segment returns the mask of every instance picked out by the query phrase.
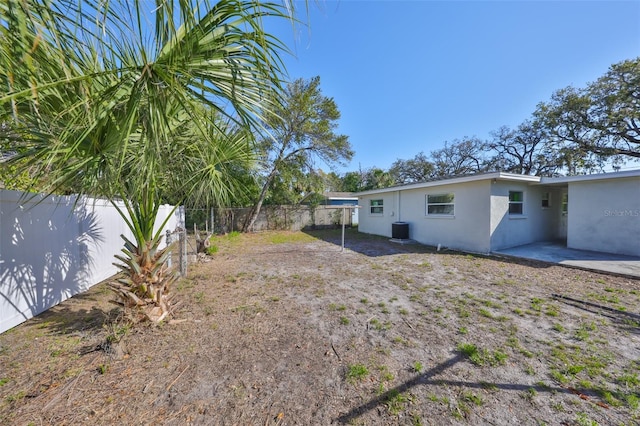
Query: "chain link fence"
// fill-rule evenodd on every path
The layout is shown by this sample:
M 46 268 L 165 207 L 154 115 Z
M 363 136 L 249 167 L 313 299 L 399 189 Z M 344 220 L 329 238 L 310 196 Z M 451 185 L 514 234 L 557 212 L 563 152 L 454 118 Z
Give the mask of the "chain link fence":
M 336 227 L 342 225 L 342 209 L 336 208 L 338 206 L 320 206 L 291 205 L 287 206 L 263 206 L 254 225 L 246 231 L 255 232 L 270 230 L 281 230 L 298 231 L 308 229 L 318 229 Z M 212 208 L 210 209 L 186 209 L 186 225 L 188 230 L 195 229 L 202 230 L 211 234 L 224 234 L 236 231 L 245 231 L 244 227 L 252 208 Z M 345 226 L 354 226 L 354 209 L 346 218 Z
M 193 209 L 181 208 L 181 222 L 184 226 L 178 226 L 173 230 L 167 230 L 165 234 L 165 240 L 168 245 L 174 244 L 168 259 L 168 266 L 177 268 L 183 277 L 188 274 L 188 264 L 196 262 L 204 256 L 203 252 L 206 250 L 209 237 L 215 234 L 224 234 L 236 231 L 243 231 L 245 222 L 251 213 L 251 208 L 227 208 Z M 248 231 L 255 232 L 270 230 L 283 230 L 296 231 L 310 229 L 335 228 L 342 225 L 343 209 L 330 206 L 299 206 L 263 206 L 254 226 Z M 350 210 L 345 215 L 345 226 L 354 226 L 354 210 Z
M 168 245 L 174 244 L 174 249 L 169 254 L 167 264 L 168 268 L 175 267 L 180 271 L 181 276 L 186 277 L 188 270 L 188 236 L 185 228 L 180 227 L 176 227 L 174 231 L 166 230 L 165 240 Z

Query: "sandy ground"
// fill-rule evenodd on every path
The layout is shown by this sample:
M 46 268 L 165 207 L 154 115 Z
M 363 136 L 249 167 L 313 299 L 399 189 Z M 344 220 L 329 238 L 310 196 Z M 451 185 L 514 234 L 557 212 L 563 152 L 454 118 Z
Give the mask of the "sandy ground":
M 309 233 L 267 233 L 218 237 L 214 243 L 220 250 L 207 261 L 191 267 L 188 278 L 176 283 L 176 313 L 170 324 L 127 326 L 110 300 L 114 296 L 101 284 L 0 336 L 0 424 L 154 424 L 251 425 L 400 424 L 577 425 L 640 424 L 640 281 L 544 264 L 442 252 L 421 245 L 396 245 L 385 239 L 348 232 L 346 250 L 341 253 L 339 230 Z

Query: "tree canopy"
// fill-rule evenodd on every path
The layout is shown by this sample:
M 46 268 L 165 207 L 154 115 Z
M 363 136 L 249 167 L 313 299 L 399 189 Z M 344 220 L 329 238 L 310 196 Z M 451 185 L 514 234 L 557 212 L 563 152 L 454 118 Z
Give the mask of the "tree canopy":
M 435 169 L 434 173 L 436 177 L 442 177 L 469 174 L 485 171 L 484 144 L 480 139 L 473 137 L 460 140 L 455 140 L 451 143 L 445 142 L 444 147 L 431 152 L 431 156 Z
M 212 183 L 208 195 L 224 200 L 231 191 L 224 167 L 239 161 L 227 162 L 231 153 L 238 154 L 248 146 L 247 135 L 228 138 L 228 129 L 255 126 L 277 98 L 265 95 L 278 87 L 283 66 L 277 53 L 282 45 L 262 30 L 260 20 L 268 16 L 284 16 L 281 7 L 270 3 L 223 1 L 213 3 L 205 2 L 160 1 L 156 2 L 118 0 L 109 2 L 64 0 L 53 2 L 32 0 L 9 2 L 0 21 L 8 22 L 2 29 L 1 79 L 8 84 L 0 100 L 3 106 L 3 121 L 10 121 L 17 137 L 14 143 L 46 179 L 47 189 L 54 190 L 71 185 L 76 190 L 100 195 L 136 198 L 136 191 L 162 188 L 159 181 L 176 173 L 177 157 L 189 159 L 192 171 L 179 181 L 185 194 L 204 182 Z M 219 151 L 205 153 L 205 148 Z M 207 192 L 200 186 L 201 196 Z
M 550 101 L 539 104 L 534 115 L 541 120 L 559 149 L 565 148 L 577 151 L 586 155 L 592 154 L 602 160 L 624 161 L 624 157 L 640 158 L 640 57 L 612 65 L 605 75 L 583 88 L 568 87 L 555 92 Z
M 432 161 L 423 152 L 419 152 L 414 158 L 406 160 L 398 159 L 391 165 L 389 172 L 396 184 L 405 184 L 425 181 L 433 177 L 435 171 L 435 167 Z
M 350 159 L 353 154 L 347 135 L 336 134 L 340 112 L 333 98 L 324 96 L 320 88 L 320 77 L 315 77 L 308 80 L 298 79 L 286 86 L 282 101 L 264 121 L 265 130 L 260 143 L 260 159 L 263 176 L 262 190 L 245 225 L 245 229 L 250 229 L 255 221 L 269 190 L 275 181 L 280 185 L 294 185 L 302 182 L 303 175 L 307 175 L 315 170 L 315 161 L 318 159 L 329 165 L 338 164 Z M 300 190 L 312 189 L 300 186 Z
M 119 211 L 134 236 L 134 242 L 126 239 L 120 266 L 127 275 L 116 289 L 133 305 L 156 304 L 147 314 L 159 321 L 168 314 L 168 293 L 172 277 L 165 270 L 166 252 L 158 250 L 162 227 L 155 223 L 158 209 L 166 193 L 198 196 L 223 205 L 238 188 L 234 171 L 253 159 L 251 135 L 279 105 L 283 66 L 279 56 L 285 46 L 262 29 L 263 19 L 291 17 L 283 4 L 236 0 L 204 1 L 178 0 L 54 0 L 8 0 L 0 5 L 0 115 L 0 123 L 8 123 L 12 133 L 4 135 L 17 154 L 9 161 L 34 170 L 37 182 L 48 192 L 72 189 L 82 193 L 122 199 L 126 211 Z
M 527 120 L 514 129 L 504 126 L 492 133 L 493 138 L 484 144 L 487 151 L 494 154 L 488 161 L 487 169 L 521 174 L 543 176 L 553 176 L 558 172 L 566 161 L 563 151 L 555 149 L 548 137 L 548 133 L 538 120 L 533 121 Z
M 541 176 L 552 176 L 560 174 L 572 175 L 603 170 L 608 167 L 616 168 L 627 162 L 640 160 L 640 57 L 612 65 L 605 75 L 583 88 L 568 87 L 554 92 L 550 101 L 539 104 L 531 117 L 514 128 L 504 126 L 492 132 L 489 139 L 483 140 L 476 137 L 467 137 L 444 142 L 444 146 L 425 155 L 422 151 L 411 159 L 397 159 L 388 170 L 391 180 L 390 186 L 481 172 L 498 171 Z M 344 187 L 352 192 L 373 188 L 366 183 L 368 172 L 347 172 L 342 178 Z M 376 167 L 379 175 L 387 172 Z

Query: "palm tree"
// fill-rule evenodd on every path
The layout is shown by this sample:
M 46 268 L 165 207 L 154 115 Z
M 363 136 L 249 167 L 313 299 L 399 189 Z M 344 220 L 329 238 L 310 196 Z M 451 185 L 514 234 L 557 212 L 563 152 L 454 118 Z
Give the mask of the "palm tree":
M 255 127 L 272 108 L 270 92 L 279 91 L 283 66 L 279 54 L 285 47 L 263 30 L 263 20 L 289 17 L 287 8 L 277 4 L 255 1 L 115 0 L 7 0 L 0 5 L 0 78 L 5 89 L 0 94 L 0 121 L 11 124 L 14 145 L 19 149 L 15 161 L 25 161 L 48 192 L 71 191 L 122 200 L 126 208 L 120 211 L 135 239 L 126 240 L 119 266 L 127 275 L 113 286 L 129 305 L 142 306 L 147 317 L 158 322 L 169 314 L 169 287 L 174 277 L 165 265 L 166 252 L 158 249 L 162 235 L 153 229 L 164 189 L 170 188 L 187 196 L 195 194 L 219 205 L 238 188 L 226 170 L 251 160 L 252 154 L 248 129 Z

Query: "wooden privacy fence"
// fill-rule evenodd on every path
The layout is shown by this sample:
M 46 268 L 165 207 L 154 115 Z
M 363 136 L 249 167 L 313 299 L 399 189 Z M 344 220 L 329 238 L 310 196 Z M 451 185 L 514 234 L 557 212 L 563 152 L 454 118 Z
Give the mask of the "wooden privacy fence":
M 84 197 L 77 200 L 75 196 L 61 196 L 27 195 L 26 202 L 22 192 L 0 190 L 0 333 L 7 330 L 108 278 L 119 271 L 113 264 L 116 255 L 123 247 L 122 233 L 132 240 L 133 237 L 113 205 L 109 201 Z M 168 221 L 165 229 L 173 230 L 178 227 L 184 228 L 184 221 L 179 208 Z M 172 206 L 166 205 L 161 207 L 158 217 L 159 224 L 174 210 Z
M 253 228 L 247 231 L 253 232 L 269 230 L 285 230 L 296 231 L 308 229 L 316 229 L 341 226 L 342 222 L 343 209 L 338 206 L 321 205 L 314 207 L 303 205 L 291 205 L 289 206 L 263 206 Z M 251 208 L 214 208 L 210 209 L 186 209 L 186 228 L 192 231 L 194 223 L 200 230 L 210 230 L 214 233 L 222 234 L 234 231 L 242 231 L 247 217 L 251 212 Z M 357 223 L 355 210 L 351 210 L 346 215 L 346 226 L 353 226 Z

